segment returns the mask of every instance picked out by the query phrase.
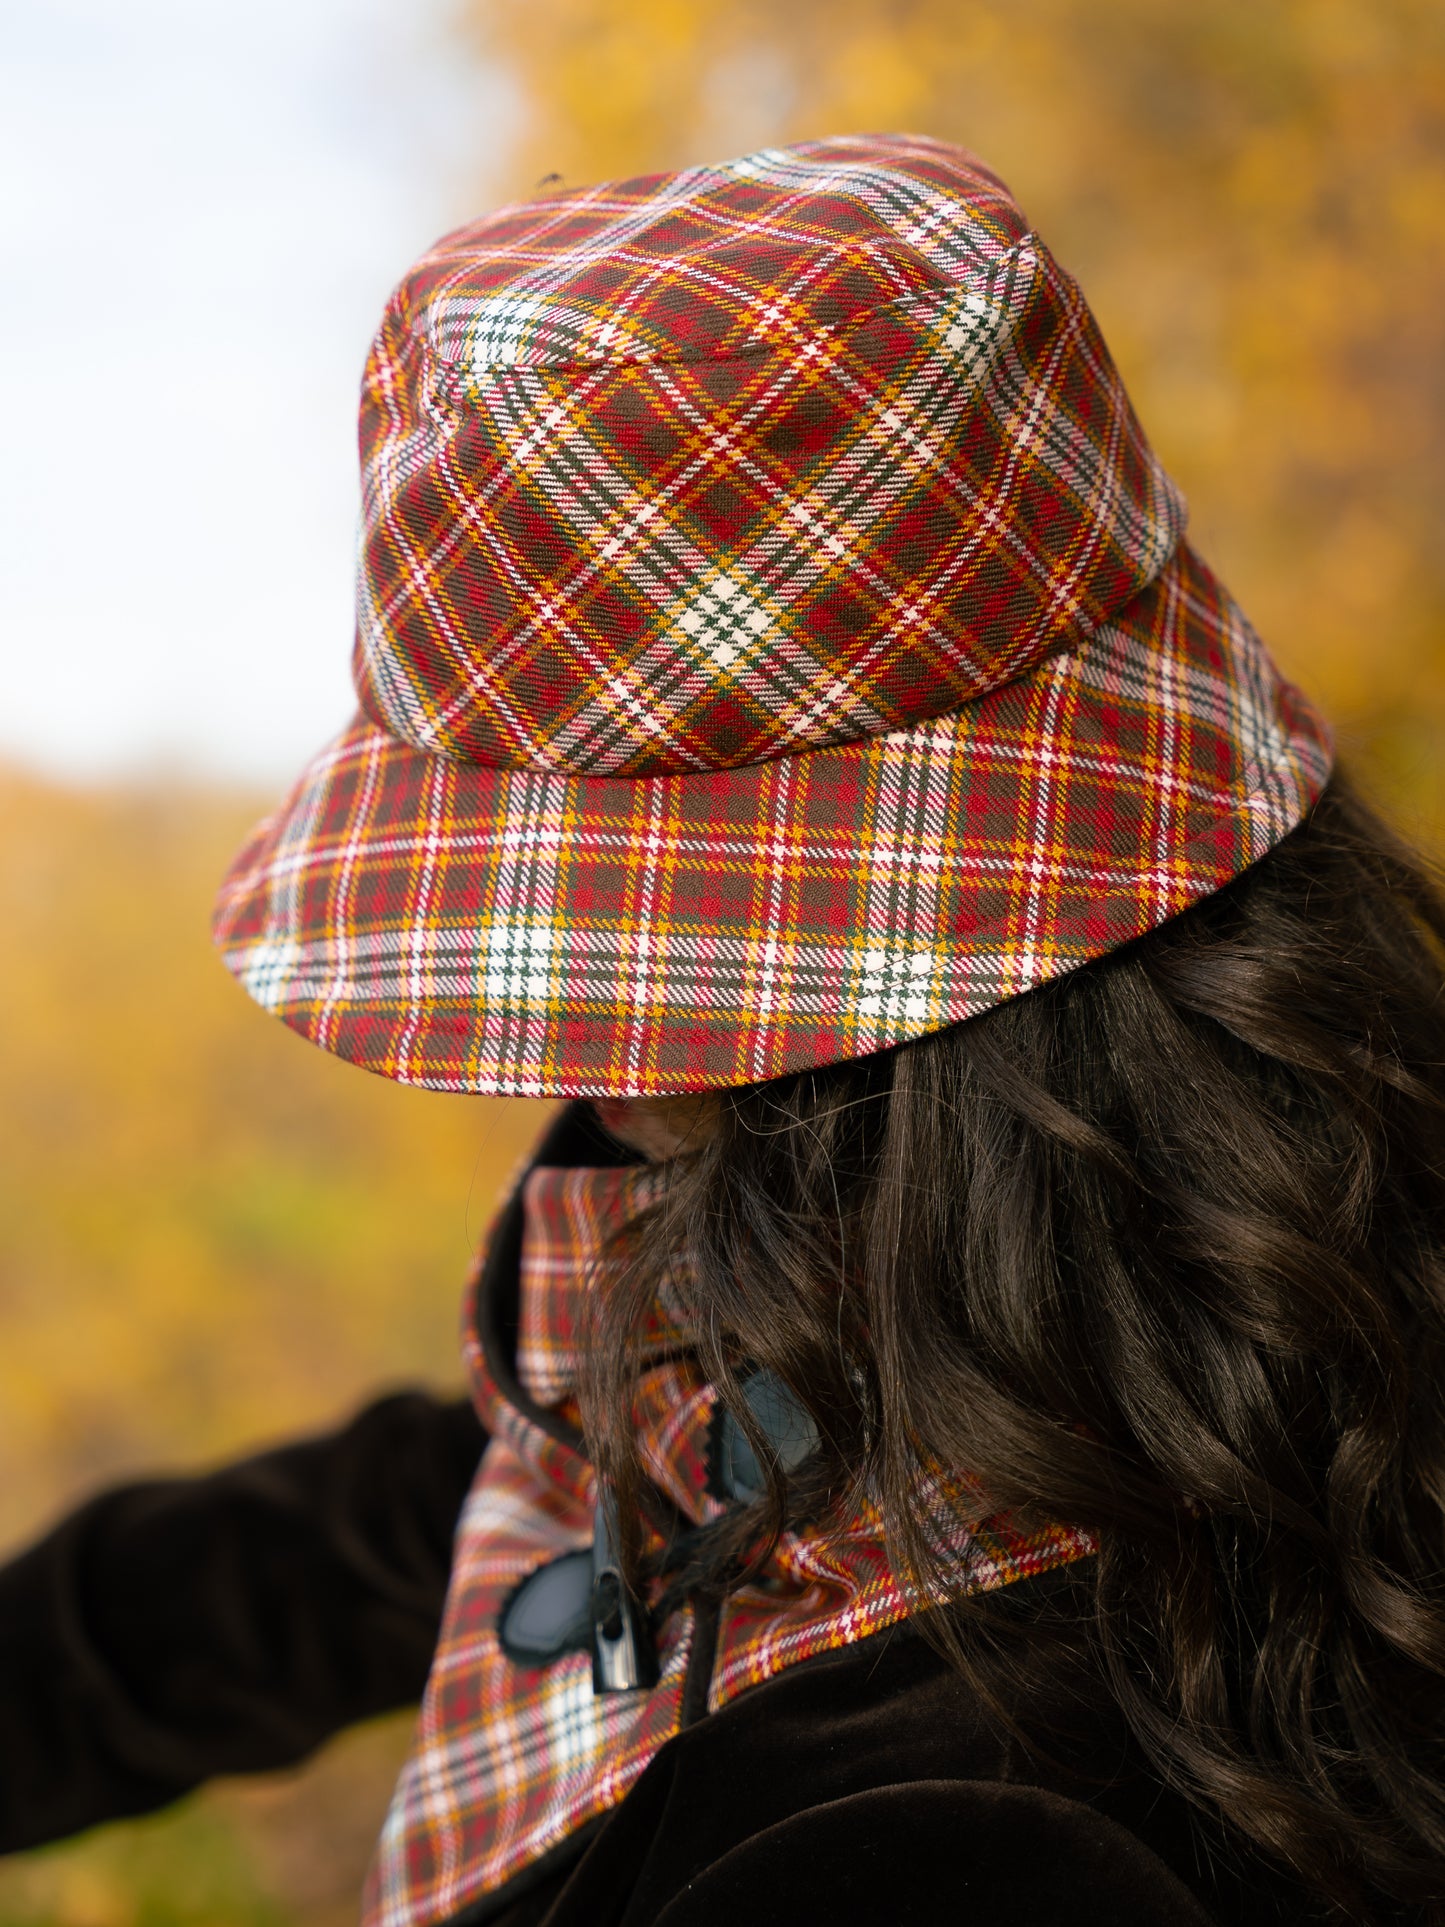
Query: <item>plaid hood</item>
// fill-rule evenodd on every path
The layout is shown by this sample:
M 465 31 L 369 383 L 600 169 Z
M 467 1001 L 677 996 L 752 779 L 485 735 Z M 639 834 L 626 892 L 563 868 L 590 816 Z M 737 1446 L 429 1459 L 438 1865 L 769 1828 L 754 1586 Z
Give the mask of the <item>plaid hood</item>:
M 417 264 L 390 301 L 368 363 L 360 415 L 364 494 L 355 671 L 362 716 L 318 758 L 232 867 L 216 913 L 217 943 L 249 993 L 315 1042 L 393 1078 L 443 1089 L 589 1095 L 674 1091 L 746 1082 L 874 1050 L 955 1022 L 1135 937 L 1236 875 L 1298 822 L 1326 779 L 1328 735 L 1183 537 L 1184 506 L 1150 450 L 1084 300 L 993 174 L 960 148 L 903 136 L 841 138 L 519 204 L 449 235 Z
M 529 1664 L 506 1650 L 506 1608 L 529 1576 L 592 1545 L 597 1481 L 583 1448 L 575 1393 L 585 1294 L 617 1252 L 616 1240 L 654 1197 L 658 1169 L 534 1165 L 499 1222 L 469 1298 L 464 1340 L 474 1399 L 490 1440 L 458 1525 L 448 1601 L 411 1755 L 401 1775 L 368 1881 L 363 1927 L 415 1927 L 444 1920 L 503 1887 L 624 1798 L 658 1750 L 687 1723 L 802 1661 L 862 1640 L 906 1618 L 917 1602 L 891 1571 L 877 1514 L 787 1531 L 753 1577 L 728 1595 L 720 1617 L 693 1601 L 655 1617 L 657 1681 L 635 1692 L 597 1693 L 589 1653 L 575 1649 Z M 687 1349 L 684 1259 L 674 1269 L 677 1303 L 658 1306 L 646 1333 L 634 1420 L 659 1501 L 683 1532 L 719 1518 L 725 1507 L 716 1490 L 716 1395 Z M 1020 1524 L 988 1510 L 972 1486 L 950 1487 L 948 1552 L 959 1592 L 989 1591 L 1092 1555 L 1095 1542 L 1085 1530 Z M 650 1553 L 663 1547 L 655 1523 L 646 1523 Z M 515 1301 L 515 1344 L 504 1334 Z

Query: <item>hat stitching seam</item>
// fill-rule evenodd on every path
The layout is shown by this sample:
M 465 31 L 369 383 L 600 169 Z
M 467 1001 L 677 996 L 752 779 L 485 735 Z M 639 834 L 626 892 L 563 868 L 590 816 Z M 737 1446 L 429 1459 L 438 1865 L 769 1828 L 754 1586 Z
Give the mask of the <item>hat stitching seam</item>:
M 709 351 L 690 354 L 684 351 L 599 357 L 576 355 L 564 361 L 495 363 L 480 370 L 464 359 L 444 357 L 436 352 L 413 323 L 410 336 L 433 371 L 433 390 L 443 402 L 453 399 L 437 386 L 457 377 L 477 379 L 481 375 L 521 372 L 559 376 L 578 369 L 624 369 L 638 367 L 723 365 L 796 355 L 800 350 L 756 343 L 723 352 Z M 1030 251 L 1046 263 L 1053 260 L 1044 244 L 1031 234 L 1014 246 L 980 266 L 971 280 L 947 280 L 869 308 L 838 323 L 821 323 L 804 342 L 847 337 L 873 321 L 902 308 L 975 291 L 974 282 L 987 274 L 991 280 L 1001 268 Z

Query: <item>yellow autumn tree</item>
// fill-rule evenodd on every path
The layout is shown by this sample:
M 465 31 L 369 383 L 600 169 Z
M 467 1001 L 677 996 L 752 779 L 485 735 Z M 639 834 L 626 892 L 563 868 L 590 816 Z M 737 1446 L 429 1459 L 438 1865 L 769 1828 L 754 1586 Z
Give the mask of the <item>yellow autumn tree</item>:
M 1445 832 L 1445 326 L 1445 13 L 1431 0 L 1203 0 L 1187 9 L 1142 0 L 744 0 L 723 9 L 694 0 L 466 0 L 475 44 L 515 72 L 527 122 L 507 169 L 509 190 L 525 195 L 550 173 L 571 183 L 678 166 L 774 143 L 863 128 L 909 128 L 973 146 L 1009 181 L 1041 233 L 1085 286 L 1156 446 L 1191 498 L 1195 536 L 1287 664 L 1336 717 L 1345 747 L 1422 826 Z
M 1340 721 L 1346 745 L 1417 820 L 1445 834 L 1445 353 L 1445 12 L 1431 0 L 1000 0 L 741 0 L 455 0 L 474 49 L 513 72 L 524 117 L 499 170 L 506 193 L 660 169 L 840 130 L 907 127 L 971 145 L 1002 173 L 1092 301 L 1156 445 L 1191 497 L 1196 535 L 1280 654 Z M 254 810 L 247 798 L 69 792 L 16 777 L 0 781 L 0 1310 L 0 1533 L 12 1541 L 65 1497 L 114 1472 L 202 1459 L 337 1413 L 377 1381 L 448 1372 L 459 1275 L 508 1165 L 537 1126 L 536 1112 L 400 1091 L 309 1049 L 247 1003 L 208 952 L 204 917 L 215 878 Z M 221 1791 L 169 1817 L 0 1867 L 0 1919 L 10 1927 L 268 1927 L 345 1921 L 402 1735 L 366 1735 L 299 1778 Z
M 463 1279 L 501 1187 L 546 1110 L 523 1100 L 448 1097 L 399 1087 L 312 1049 L 248 1002 L 211 952 L 206 917 L 217 880 L 260 806 L 256 799 L 169 787 L 75 790 L 0 770 L 0 1331 L 0 1557 L 76 1495 L 131 1474 L 169 1473 L 338 1421 L 372 1392 L 411 1382 L 461 1386 L 455 1329 Z M 0 1924 L 11 1927 L 338 1927 L 353 1920 L 359 1883 L 406 1739 L 407 1719 L 349 1737 L 304 1773 L 216 1790 L 168 1815 L 0 1862 Z

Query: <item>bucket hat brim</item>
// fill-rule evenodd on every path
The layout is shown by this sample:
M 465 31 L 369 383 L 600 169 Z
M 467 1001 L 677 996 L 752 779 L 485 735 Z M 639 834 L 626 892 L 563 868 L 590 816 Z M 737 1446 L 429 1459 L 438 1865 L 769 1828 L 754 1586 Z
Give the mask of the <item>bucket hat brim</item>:
M 677 1093 L 749 1083 L 877 1051 L 968 1018 L 1140 936 L 1237 875 L 1299 822 L 1330 769 L 1329 735 L 1317 712 L 1279 673 L 1240 611 L 1188 546 L 1181 546 L 1156 580 L 1088 638 L 958 711 L 891 734 L 726 770 L 632 778 L 481 766 L 422 752 L 363 716 L 318 756 L 232 864 L 218 902 L 214 933 L 226 963 L 254 999 L 313 1043 L 395 1081 L 446 1091 L 574 1097 Z

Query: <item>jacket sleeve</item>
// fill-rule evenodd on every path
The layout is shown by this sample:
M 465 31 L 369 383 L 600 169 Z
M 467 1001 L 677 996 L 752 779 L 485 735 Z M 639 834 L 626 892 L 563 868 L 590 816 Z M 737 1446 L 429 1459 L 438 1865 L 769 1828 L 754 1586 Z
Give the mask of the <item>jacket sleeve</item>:
M 103 1492 L 0 1571 L 0 1854 L 163 1805 L 211 1776 L 289 1765 L 348 1723 L 415 1701 L 426 1679 L 446 1591 L 454 1525 L 486 1439 L 470 1406 L 406 1392 L 383 1399 L 333 1435 L 283 1446 L 201 1477 L 149 1481 Z

